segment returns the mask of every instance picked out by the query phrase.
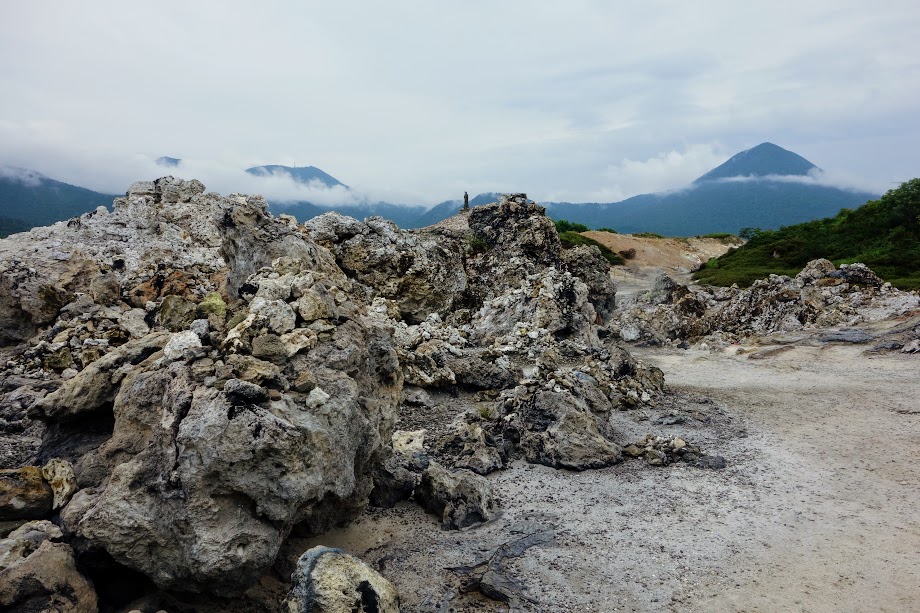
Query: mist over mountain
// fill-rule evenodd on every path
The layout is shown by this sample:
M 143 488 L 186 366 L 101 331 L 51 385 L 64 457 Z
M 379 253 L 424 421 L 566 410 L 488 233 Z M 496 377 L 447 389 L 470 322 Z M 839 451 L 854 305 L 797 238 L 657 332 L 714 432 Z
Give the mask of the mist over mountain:
M 879 195 L 832 186 L 824 178 L 820 169 L 807 159 L 771 143 L 764 143 L 737 154 L 681 189 L 660 193 L 638 195 L 616 203 L 581 203 L 553 202 L 543 203 L 554 218 L 581 223 L 593 228 L 608 227 L 624 233 L 651 232 L 674 236 L 686 236 L 719 232 L 736 233 L 747 227 L 771 229 L 835 215 L 840 209 L 856 207 Z M 346 201 L 337 205 L 321 204 L 309 200 L 289 201 L 269 200 L 269 209 L 276 214 L 287 213 L 302 222 L 332 210 L 359 219 L 382 215 L 404 228 L 416 228 L 430 225 L 456 214 L 462 207 L 462 199 L 446 200 L 432 207 L 367 200 L 340 180 L 314 166 L 299 167 L 269 164 L 245 169 L 250 175 L 272 179 L 288 177 L 296 183 L 321 191 L 334 191 Z M 56 181 L 34 171 L 15 168 L 0 169 L 0 233 L 7 234 L 73 217 L 111 203 L 113 196 Z M 498 194 L 490 192 L 471 196 L 471 207 L 496 201 Z M 157 159 L 157 164 L 170 169 L 179 167 L 183 161 L 179 158 L 164 156 Z
M 161 156 L 154 161 L 159 166 L 171 168 L 175 168 L 179 166 L 182 161 L 181 159 L 168 156 Z
M 721 165 L 703 175 L 684 188 L 662 193 L 638 195 L 619 202 L 586 204 L 566 203 L 546 203 L 549 214 L 555 218 L 579 222 L 594 228 L 608 227 L 624 233 L 651 232 L 672 236 L 688 236 L 720 232 L 738 233 L 744 227 L 771 229 L 835 215 L 840 209 L 858 206 L 879 194 L 844 189 L 823 183 L 820 168 L 801 156 L 770 143 L 763 143 L 751 149 L 740 152 Z
M 296 182 L 306 184 L 317 181 L 328 187 L 341 186 L 347 188 L 348 186 L 338 180 L 320 169 L 313 166 L 301 167 L 294 167 L 274 164 L 253 167 L 245 169 L 247 173 L 257 176 L 270 176 L 278 174 L 286 174 L 291 176 Z
M 111 206 L 114 195 L 104 194 L 80 187 L 57 181 L 33 170 L 11 167 L 0 167 L 0 236 L 5 236 L 12 233 L 24 231 L 36 226 L 49 225 L 93 210 L 100 206 Z

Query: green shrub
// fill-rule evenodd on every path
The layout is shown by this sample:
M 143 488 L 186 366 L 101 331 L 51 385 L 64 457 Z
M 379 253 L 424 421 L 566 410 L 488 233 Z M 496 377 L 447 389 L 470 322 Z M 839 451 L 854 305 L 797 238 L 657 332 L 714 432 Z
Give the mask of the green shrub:
M 746 244 L 710 261 L 693 275 L 698 281 L 715 285 L 747 285 L 770 274 L 796 274 L 809 260 L 826 257 L 837 265 L 861 261 L 897 288 L 914 290 L 920 286 L 920 179 L 913 179 L 855 210 L 843 209 L 836 216 L 772 230 L 745 227 L 739 234 L 749 240 Z
M 591 229 L 586 225 L 565 220 L 555 220 L 554 222 L 558 233 L 561 234 L 565 232 L 586 232 Z
M 651 232 L 642 232 L 633 234 L 633 236 L 644 238 L 657 238 L 661 239 L 666 238 L 662 235 L 657 233 Z
M 559 233 L 560 241 L 564 249 L 569 249 L 581 245 L 593 245 L 598 247 L 603 257 L 612 265 L 621 265 L 626 262 L 622 257 L 597 241 L 593 239 L 586 237 L 577 232 L 571 231 Z
M 476 254 L 485 252 L 488 248 L 488 244 L 486 240 L 481 237 L 477 236 L 473 236 L 469 238 L 468 244 L 470 252 Z
M 609 233 L 613 234 L 617 234 L 619 233 L 615 230 L 611 228 L 605 227 L 601 227 L 603 228 L 598 228 L 597 231 L 600 231 Z

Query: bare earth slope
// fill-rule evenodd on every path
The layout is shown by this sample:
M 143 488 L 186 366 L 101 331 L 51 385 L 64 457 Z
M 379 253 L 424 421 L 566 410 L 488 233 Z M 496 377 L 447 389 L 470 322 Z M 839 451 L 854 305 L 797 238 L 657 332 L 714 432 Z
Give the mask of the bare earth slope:
M 597 231 L 590 231 L 582 234 L 599 242 L 615 252 L 635 250 L 636 254 L 634 258 L 627 261 L 625 265 L 612 267 L 612 274 L 618 286 L 617 294 L 619 299 L 634 295 L 638 290 L 650 288 L 657 274 L 665 273 L 682 283 L 690 283 L 690 272 L 713 257 L 722 256 L 734 243 L 716 238 L 662 238 L 646 237 Z

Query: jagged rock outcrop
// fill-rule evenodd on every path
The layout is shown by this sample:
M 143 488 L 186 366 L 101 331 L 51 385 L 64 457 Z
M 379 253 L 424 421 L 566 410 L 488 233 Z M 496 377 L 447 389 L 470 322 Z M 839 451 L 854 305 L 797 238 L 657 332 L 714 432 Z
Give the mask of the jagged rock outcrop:
M 0 539 L 0 607 L 9 611 L 54 611 L 64 613 L 97 613 L 97 597 L 92 584 L 76 568 L 72 548 L 62 540 L 62 531 L 50 521 L 32 521 L 13 531 L 6 539 Z
M 43 515 L 59 510 L 64 534 L 91 573 L 97 560 L 143 574 L 162 590 L 227 596 L 254 584 L 273 564 L 290 532 L 317 534 L 356 515 L 369 500 L 383 507 L 411 497 L 439 516 L 445 528 L 460 529 L 488 520 L 496 510 L 489 483 L 479 475 L 501 469 L 512 457 L 581 470 L 620 460 L 610 413 L 654 401 L 664 388 L 660 371 L 646 367 L 599 336 L 599 326 L 612 310 L 615 294 L 607 263 L 591 248 L 562 252 L 553 222 L 520 194 L 468 212 L 468 230 L 432 229 L 407 232 L 378 217 L 360 222 L 331 212 L 303 226 L 268 214 L 262 197 L 207 194 L 199 182 L 168 178 L 135 184 L 113 207 L 0 242 L 0 283 L 9 290 L 0 301 L 0 322 L 8 323 L 5 343 L 20 343 L 0 370 L 0 458 L 6 468 L 45 464 Z M 429 448 L 404 449 L 390 441 L 399 403 L 425 411 L 434 403 L 426 391 L 487 398 L 481 414 L 461 413 L 448 434 L 441 430 Z M 403 396 L 403 382 L 415 386 Z
M 920 297 L 913 293 L 899 291 L 884 282 L 863 264 L 842 265 L 838 270 L 829 260 L 813 260 L 795 277 L 772 275 L 743 289 L 706 287 L 692 290 L 666 277 L 659 278 L 654 289 L 617 313 L 608 326 L 624 340 L 632 342 L 665 343 L 711 336 L 731 341 L 746 336 L 795 331 L 805 328 L 849 326 L 888 318 L 920 307 Z
M 312 219 L 305 223 L 305 227 L 312 237 L 329 247 L 335 255 L 336 261 L 343 270 L 361 284 L 367 285 L 374 296 L 394 300 L 403 319 L 412 324 L 422 323 L 431 313 L 445 315 L 451 311 L 457 298 L 466 290 L 467 281 L 463 266 L 463 242 L 459 239 L 446 239 L 435 234 L 401 232 L 394 223 L 379 217 L 372 217 L 362 222 L 332 212 Z
M 360 560 L 338 549 L 319 546 L 306 551 L 299 559 L 292 579 L 293 587 L 281 607 L 282 613 L 399 613 L 399 599 L 395 588 L 389 581 Z
M 111 213 L 102 211 L 0 243 L 0 255 L 15 251 L 23 239 L 36 245 L 18 265 L 78 261 L 109 272 L 104 287 L 81 277 L 66 287 L 70 293 L 40 318 L 32 317 L 22 326 L 51 325 L 49 331 L 22 353 L 12 372 L 38 380 L 60 371 L 56 386 L 22 399 L 26 413 L 46 426 L 36 458 L 57 456 L 72 461 L 80 490 L 62 511 L 63 524 L 81 551 L 102 550 L 119 563 L 144 573 L 161 587 L 186 591 L 235 592 L 253 583 L 273 563 L 283 540 L 295 525 L 305 532 L 318 532 L 350 518 L 367 503 L 374 467 L 384 460 L 403 381 L 389 326 L 366 315 L 366 308 L 329 252 L 296 229 L 268 215 L 261 197 L 205 195 L 202 184 L 169 178 L 134 185 Z M 32 306 L 24 290 L 18 310 Z
M 498 203 L 470 209 L 468 224 L 473 237 L 485 244 L 480 257 L 471 266 L 474 277 L 473 281 L 485 299 L 495 296 L 517 287 L 526 276 L 535 274 L 547 268 L 560 268 L 563 262 L 561 256 L 562 247 L 552 220 L 545 215 L 545 209 L 528 201 L 525 194 L 502 195 Z
M 481 343 L 491 341 L 496 345 L 529 346 L 545 345 L 547 341 L 568 341 L 586 349 L 598 346 L 596 319 L 597 315 L 588 299 L 588 288 L 578 277 L 558 271 L 554 268 L 549 268 L 539 273 L 527 276 L 520 286 L 487 302 L 473 317 L 471 327 L 472 339 Z

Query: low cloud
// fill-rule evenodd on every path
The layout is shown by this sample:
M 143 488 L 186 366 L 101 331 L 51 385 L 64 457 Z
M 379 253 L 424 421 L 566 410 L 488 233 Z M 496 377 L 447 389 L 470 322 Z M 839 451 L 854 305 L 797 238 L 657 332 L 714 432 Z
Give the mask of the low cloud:
M 806 175 L 767 175 L 755 176 L 751 175 L 720 178 L 716 182 L 742 183 L 763 181 L 778 182 L 831 187 L 854 192 L 865 192 L 881 194 L 883 190 L 877 185 L 857 177 L 840 173 L 831 173 L 818 169 L 813 169 Z
M 42 174 L 32 170 L 9 166 L 0 166 L 0 178 L 19 182 L 30 187 L 34 187 L 39 185 L 43 176 Z
M 711 144 L 694 144 L 686 147 L 681 151 L 675 150 L 659 153 L 644 160 L 636 160 L 625 158 L 617 164 L 609 165 L 603 175 L 614 184 L 600 192 L 607 195 L 619 195 L 618 200 L 640 194 L 667 191 L 684 188 L 696 178 L 725 161 L 728 157 L 719 145 Z

